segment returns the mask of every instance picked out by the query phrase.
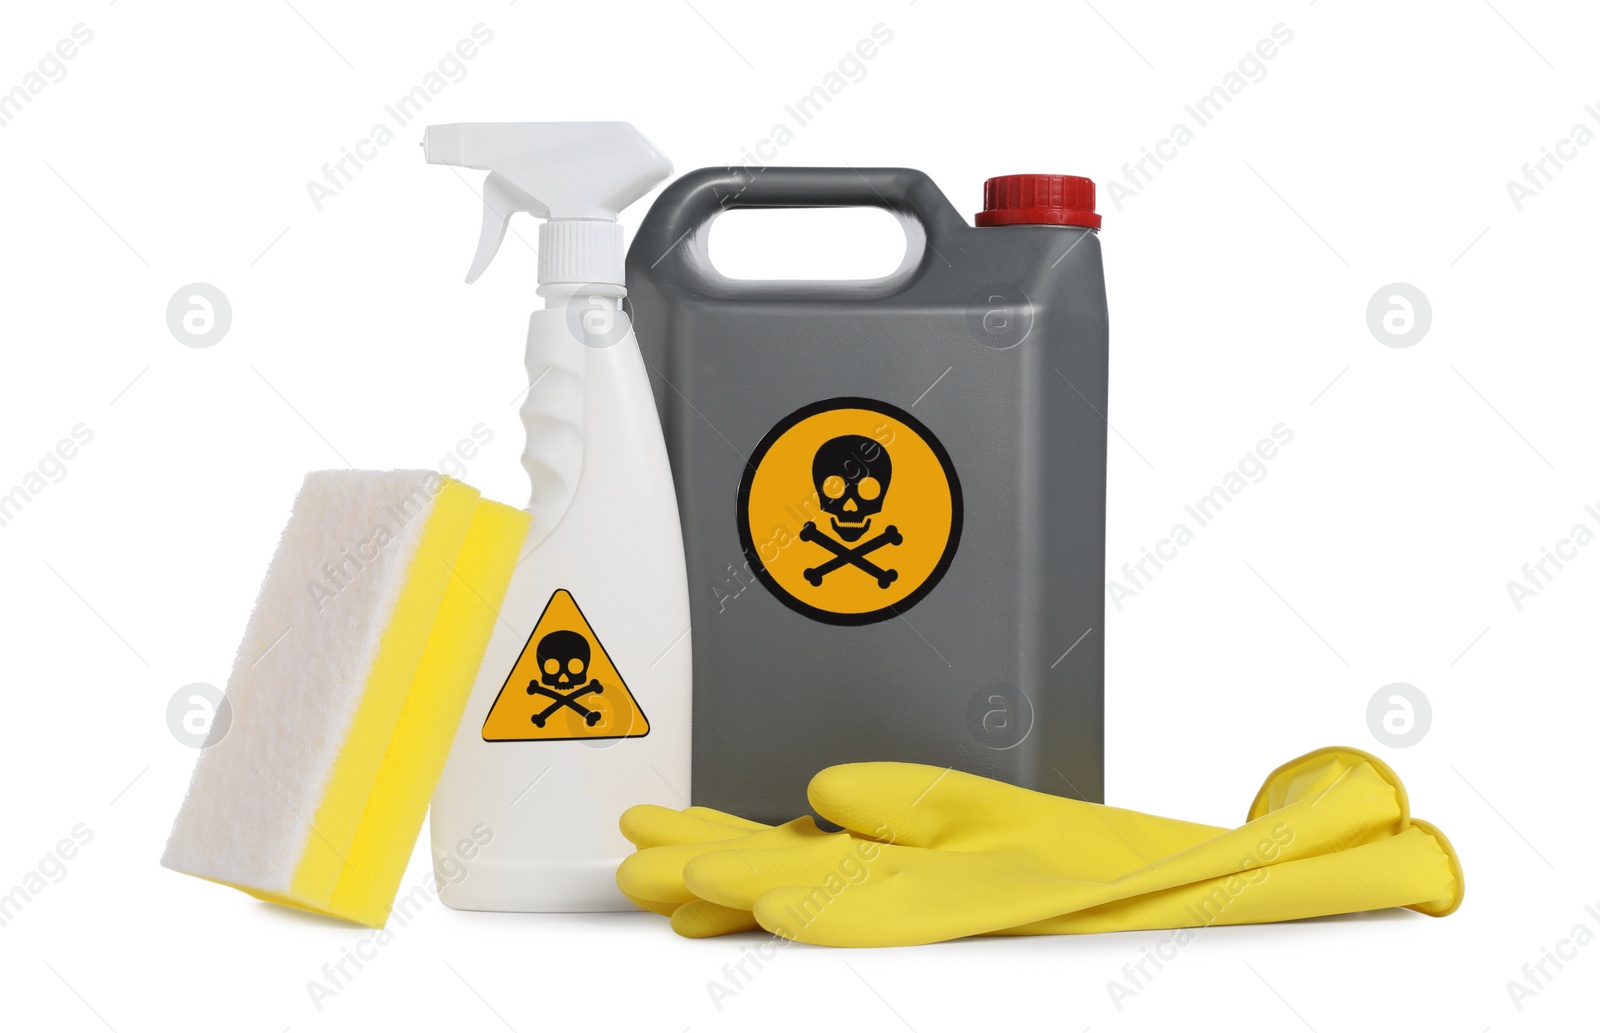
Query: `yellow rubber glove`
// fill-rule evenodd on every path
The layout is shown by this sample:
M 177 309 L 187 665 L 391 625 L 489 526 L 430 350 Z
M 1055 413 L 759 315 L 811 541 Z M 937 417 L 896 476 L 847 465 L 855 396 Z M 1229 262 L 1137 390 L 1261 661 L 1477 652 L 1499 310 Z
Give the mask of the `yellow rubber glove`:
M 1359 751 L 1328 749 L 1291 763 L 1267 780 L 1251 822 L 1232 831 L 1190 825 L 1176 850 L 1139 849 L 1149 831 L 1169 832 L 1188 824 L 1052 797 L 975 777 L 917 765 L 863 764 L 827 769 L 811 785 L 811 801 L 819 813 L 849 828 L 886 830 L 889 844 L 817 832 L 802 821 L 785 828 L 795 843 L 769 847 L 746 842 L 737 849 L 701 851 L 684 866 L 684 887 L 692 894 L 733 911 L 751 910 L 763 927 L 792 939 L 830 945 L 891 945 L 919 943 L 1035 925 L 1066 914 L 1287 862 L 1313 858 L 1396 836 L 1410 827 L 1404 789 L 1384 764 Z M 1294 902 L 1264 895 L 1253 919 L 1302 916 Z M 1383 906 L 1418 901 L 1371 897 Z
M 1249 924 L 1403 907 L 1434 916 L 1448 915 L 1460 905 L 1465 883 L 1452 846 L 1435 826 L 1414 818 L 1401 834 L 1339 852 L 1221 877 L 1076 912 L 998 932 L 993 935 L 1071 934 Z M 635 878 L 666 879 L 666 889 L 659 892 L 685 902 L 656 906 L 629 894 L 639 905 L 670 917 L 673 930 L 692 939 L 760 929 L 753 913 L 693 898 L 681 881 L 682 858 L 749 843 L 737 838 L 691 844 L 696 848 L 675 858 L 643 851 L 633 857 L 648 862 L 633 873 Z M 836 841 L 836 855 L 819 872 L 837 871 L 861 846 Z M 673 839 L 680 841 L 697 832 L 686 823 L 676 823 Z M 677 819 L 686 812 L 659 810 Z M 690 816 L 701 835 L 705 825 Z
M 1044 854 L 1057 854 L 1051 879 L 1110 881 L 1134 865 L 1142 866 L 1218 836 L 1222 829 L 1031 793 L 975 777 L 912 765 L 852 765 L 826 771 L 812 784 L 813 799 L 824 814 L 895 843 L 970 850 L 991 848 L 996 837 L 1015 836 L 1015 827 L 1042 827 Z M 756 854 L 766 868 L 781 860 L 785 870 L 778 880 L 838 889 L 865 879 L 881 843 L 821 833 L 807 820 L 790 823 L 774 834 L 747 840 L 740 831 L 768 832 L 768 827 L 700 807 L 680 812 L 641 806 L 624 815 L 623 832 L 642 850 L 622 864 L 618 884 L 639 905 L 672 916 L 674 930 L 690 937 L 753 929 L 752 903 L 734 895 L 735 907 L 697 899 L 680 875 L 684 863 L 703 853 L 730 852 L 744 869 L 735 877 L 758 889 L 772 887 L 770 871 L 759 872 L 745 852 L 779 850 L 783 855 Z M 1372 766 L 1380 781 L 1394 791 L 1404 812 L 1403 789 L 1388 768 L 1360 751 L 1324 750 L 1285 765 L 1267 779 L 1252 811 L 1252 818 L 1302 797 L 1317 797 L 1360 767 Z M 1346 911 L 1413 902 L 1403 884 L 1379 905 L 1352 898 Z M 1263 841 L 1264 854 L 1278 856 L 1277 845 Z M 860 778 L 861 769 L 876 769 L 876 777 Z M 1155 924 L 1166 928 L 1179 922 L 1162 918 Z M 1019 878 L 1034 873 L 1026 864 Z
M 1458 908 L 1465 888 L 1462 873 L 1452 845 L 1435 826 L 1414 818 L 1407 829 L 1398 834 L 1341 851 L 1237 873 L 1063 915 L 1005 931 L 999 935 L 1069 934 L 1253 924 L 1403 907 L 1439 918 Z
M 760 928 L 749 908 L 732 908 L 699 898 L 683 883 L 686 864 L 703 853 L 731 851 L 736 858 L 744 851 L 804 848 L 822 878 L 830 872 L 854 871 L 862 856 L 900 838 L 896 829 L 886 824 L 874 824 L 871 833 L 850 837 L 824 833 L 807 817 L 774 828 L 708 808 L 693 807 L 678 811 L 653 805 L 640 805 L 625 811 L 619 823 L 624 836 L 640 850 L 622 862 L 617 874 L 618 887 L 638 907 L 671 917 L 673 931 L 694 939 Z M 1100 805 L 1075 802 L 1062 814 L 1038 816 L 1038 820 L 1059 819 L 1054 829 L 1070 849 L 1063 851 L 1062 867 L 1075 879 L 1108 880 L 1150 857 L 1161 857 L 1209 839 L 1224 829 Z M 900 817 L 906 833 L 915 838 L 926 833 L 927 820 L 948 821 L 931 807 Z M 924 782 L 917 793 L 944 771 L 913 765 L 897 765 Z M 962 784 L 992 785 L 988 780 L 960 774 L 945 791 L 951 799 L 960 795 Z M 1062 802 L 1056 797 L 1030 793 L 1042 801 Z

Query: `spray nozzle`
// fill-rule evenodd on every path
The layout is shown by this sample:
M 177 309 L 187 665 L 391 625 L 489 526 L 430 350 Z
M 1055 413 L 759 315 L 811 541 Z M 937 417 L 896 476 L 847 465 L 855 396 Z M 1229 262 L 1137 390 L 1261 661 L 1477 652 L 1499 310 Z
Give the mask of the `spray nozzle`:
M 538 283 L 624 283 L 624 258 L 618 214 L 671 173 L 671 162 L 631 125 L 624 122 L 552 122 L 548 123 L 461 123 L 426 127 L 423 144 L 426 161 L 489 171 L 483 190 L 484 214 L 478 249 L 465 281 L 474 282 L 496 254 L 514 212 L 528 212 L 546 220 L 540 227 Z

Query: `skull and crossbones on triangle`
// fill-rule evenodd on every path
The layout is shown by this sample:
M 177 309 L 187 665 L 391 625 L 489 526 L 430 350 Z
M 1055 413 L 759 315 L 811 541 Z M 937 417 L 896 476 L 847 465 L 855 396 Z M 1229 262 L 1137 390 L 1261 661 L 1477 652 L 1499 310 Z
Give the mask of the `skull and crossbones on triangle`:
M 554 701 L 549 706 L 532 716 L 531 721 L 536 727 L 543 728 L 547 720 L 560 708 L 568 708 L 584 719 L 586 725 L 592 727 L 602 719 L 602 712 L 584 706 L 578 700 L 587 695 L 604 693 L 599 679 L 591 679 L 584 685 L 591 658 L 591 648 L 587 638 L 577 631 L 557 630 L 544 635 L 537 644 L 535 657 L 539 671 L 539 679 L 528 683 L 527 690 L 528 695 L 542 695 Z

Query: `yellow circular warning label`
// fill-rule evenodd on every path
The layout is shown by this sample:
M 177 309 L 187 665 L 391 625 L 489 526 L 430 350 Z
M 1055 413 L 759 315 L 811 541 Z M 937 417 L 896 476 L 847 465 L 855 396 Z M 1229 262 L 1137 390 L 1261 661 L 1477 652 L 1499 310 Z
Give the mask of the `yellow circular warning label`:
M 947 451 L 928 428 L 904 410 L 875 400 L 845 397 L 816 402 L 788 415 L 766 434 L 749 460 L 738 494 L 737 524 L 742 545 L 755 575 L 785 606 L 820 621 L 844 625 L 867 624 L 901 614 L 930 593 L 952 562 L 962 530 L 962 503 L 959 482 Z

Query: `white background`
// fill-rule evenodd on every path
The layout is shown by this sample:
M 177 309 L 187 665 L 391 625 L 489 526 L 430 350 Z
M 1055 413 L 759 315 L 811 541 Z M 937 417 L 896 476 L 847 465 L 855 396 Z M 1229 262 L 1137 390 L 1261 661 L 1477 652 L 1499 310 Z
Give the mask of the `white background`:
M 516 1029 L 978 1028 L 997 1023 L 1100 1029 L 1571 1029 L 1594 1024 L 1600 946 L 1587 946 L 1518 1011 L 1505 985 L 1596 914 L 1594 617 L 1600 548 L 1585 548 L 1518 610 L 1505 587 L 1597 507 L 1593 246 L 1600 146 L 1585 147 L 1518 209 L 1506 188 L 1600 103 L 1595 13 L 1577 4 L 1252 2 L 1233 5 L 840 3 L 780 7 L 738 3 L 357 5 L 269 0 L 252 4 L 12 4 L 0 32 L 0 91 L 16 86 L 80 22 L 94 37 L 0 132 L 0 325 L 4 350 L 0 493 L 19 485 L 79 423 L 94 437 L 0 533 L 6 631 L 0 892 L 22 883 L 80 822 L 94 837 L 0 932 L 0 1024 L 65 1030 Z M 536 259 L 514 236 L 479 285 L 461 285 L 477 233 L 476 176 L 425 165 L 416 146 L 424 122 L 622 118 L 638 124 L 682 169 L 737 163 L 880 22 L 894 37 L 775 160 L 779 163 L 923 168 L 970 214 L 986 176 L 1022 171 L 1081 173 L 1099 180 L 1113 331 L 1108 578 L 1158 540 L 1277 423 L 1295 440 L 1140 593 L 1108 612 L 1108 795 L 1111 802 L 1216 823 L 1238 822 L 1261 777 L 1281 760 L 1334 741 L 1376 750 L 1407 778 L 1415 811 L 1450 833 L 1467 864 L 1467 903 L 1443 921 L 1408 913 L 1205 933 L 1118 1010 L 1106 988 L 1162 934 L 986 941 L 861 953 L 791 946 L 717 1009 L 706 988 L 761 938 L 685 942 L 654 917 L 457 914 L 436 903 L 374 952 L 366 930 L 294 914 L 159 868 L 157 861 L 195 756 L 166 727 L 167 700 L 188 682 L 221 684 L 295 489 L 308 468 L 435 466 L 480 422 L 495 435 L 465 475 L 493 498 L 525 498 L 515 406 Z M 494 40 L 319 212 L 306 190 L 480 22 Z M 1294 36 L 1215 120 L 1118 208 L 1107 189 L 1281 22 Z M 167 299 L 193 281 L 217 285 L 234 308 L 230 332 L 211 348 L 184 347 L 166 327 Z M 1394 281 L 1415 285 L 1432 302 L 1432 328 L 1410 348 L 1385 347 L 1367 328 L 1368 299 Z M 1416 746 L 1388 748 L 1368 729 L 1367 701 L 1390 682 L 1413 684 L 1431 701 L 1433 723 Z M 318 1011 L 306 984 L 358 946 L 373 959 Z M 420 846 L 404 886 L 427 873 Z

